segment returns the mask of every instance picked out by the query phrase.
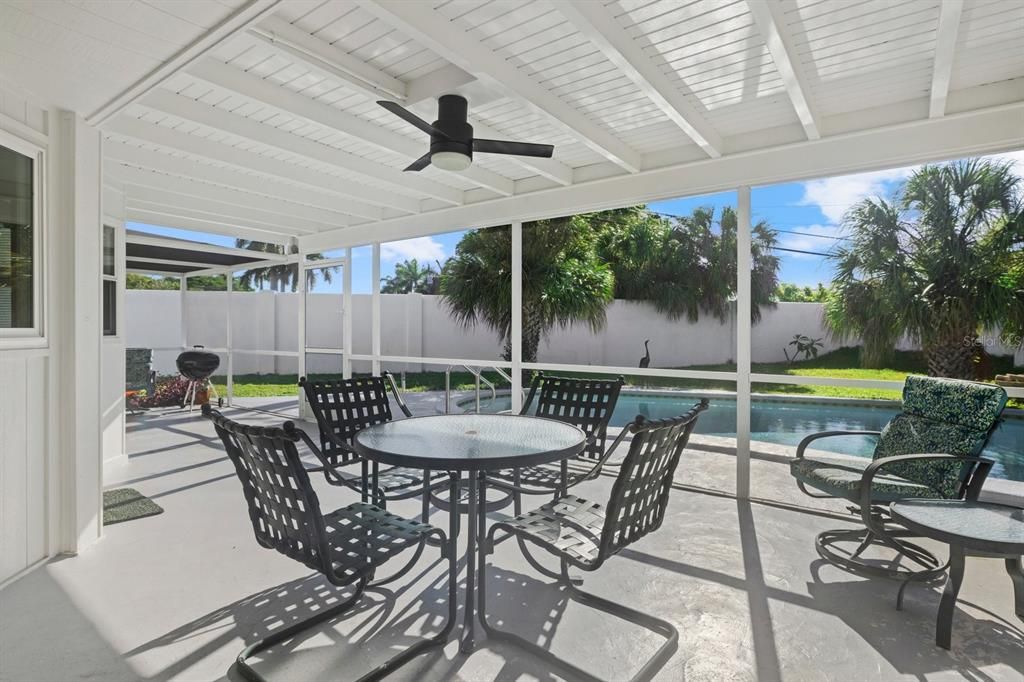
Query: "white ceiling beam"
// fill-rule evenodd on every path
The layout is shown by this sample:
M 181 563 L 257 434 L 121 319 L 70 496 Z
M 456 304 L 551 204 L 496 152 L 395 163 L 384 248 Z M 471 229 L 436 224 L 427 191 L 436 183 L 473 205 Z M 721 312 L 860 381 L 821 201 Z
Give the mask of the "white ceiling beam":
M 221 186 L 123 165 L 108 160 L 104 166 L 104 177 L 118 180 L 129 192 L 136 188 L 149 188 L 160 189 L 177 194 L 230 204 L 234 206 L 250 208 L 277 215 L 280 220 L 293 217 L 328 225 L 334 228 L 347 226 L 351 222 L 348 215 L 292 201 L 284 198 L 252 193 Z
M 590 212 L 686 196 L 696 196 L 730 190 L 742 185 L 759 186 L 901 167 L 944 159 L 983 155 L 1021 148 L 1020 125 L 1024 111 L 1024 102 L 964 113 L 830 136 L 816 141 L 803 141 L 644 171 L 638 174 L 620 175 L 453 208 L 429 212 L 419 216 L 398 218 L 300 238 L 301 248 L 315 251 L 443 233 L 468 226 L 485 227 Z
M 545 116 L 552 125 L 579 140 L 600 155 L 632 173 L 639 172 L 642 158 L 639 154 L 527 76 L 510 62 L 457 28 L 452 22 L 434 10 L 432 3 L 397 0 L 360 0 L 360 6 L 425 47 L 495 88 L 523 100 L 532 108 Z
M 145 202 L 170 206 L 181 206 L 211 214 L 232 216 L 240 220 L 251 220 L 262 225 L 274 227 L 282 226 L 297 233 L 313 233 L 347 226 L 346 222 L 340 220 L 331 225 L 307 220 L 302 218 L 263 211 L 255 208 L 235 205 L 216 200 L 178 193 L 161 188 L 125 185 L 125 200 L 131 202 Z
M 451 205 L 464 203 L 463 192 L 456 188 L 369 160 L 233 113 L 160 88 L 141 100 L 141 105 L 248 141 L 263 145 L 347 172 L 390 185 L 393 191 L 399 193 L 416 193 L 422 198 L 433 198 Z
M 332 106 L 323 103 L 213 59 L 199 61 L 188 73 L 207 84 L 233 93 L 242 98 L 257 102 L 282 113 L 376 146 L 382 149 L 408 157 L 410 161 L 419 157 L 429 149 L 429 139 L 425 134 L 419 143 L 405 136 Z M 478 166 L 472 166 L 465 171 L 457 173 L 435 170 L 446 175 L 459 175 L 501 195 L 508 196 L 514 194 L 514 183 L 511 179 Z
M 712 158 L 719 158 L 722 154 L 723 144 L 720 136 L 700 111 L 689 102 L 683 93 L 644 52 L 640 44 L 626 33 L 603 3 L 590 0 L 562 0 L 554 3 L 560 13 L 636 86 L 674 123 Z
M 324 75 L 347 82 L 357 81 L 355 85 L 362 89 L 367 89 L 376 97 L 406 101 L 406 83 L 388 75 L 347 52 L 324 41 L 313 38 L 310 34 L 279 17 L 268 17 L 257 26 L 250 28 L 250 34 L 306 63 L 313 62 Z
M 243 31 L 269 16 L 274 10 L 281 0 L 250 0 L 233 12 L 227 17 L 182 49 L 86 117 L 86 123 L 101 127 L 134 102 L 163 83 L 197 59 L 214 50 L 237 33 Z
M 964 4 L 963 0 L 944 0 L 940 5 L 940 13 L 936 37 L 936 44 L 930 94 L 929 118 L 944 117 L 949 89 L 957 39 Z
M 204 252 L 225 255 L 246 257 L 252 254 L 252 250 L 235 247 L 228 247 L 156 235 L 144 234 L 129 230 L 126 234 L 125 239 L 126 244 L 136 244 L 170 248 L 194 249 L 201 248 Z M 285 262 L 289 260 L 289 255 L 260 252 L 260 258 L 267 260 Z
M 396 193 L 360 184 L 354 180 L 330 176 L 319 170 L 282 161 L 162 126 L 137 119 L 120 117 L 109 125 L 109 132 L 156 145 L 197 157 L 221 163 L 346 197 L 352 213 L 366 217 L 377 215 L 377 207 L 391 207 L 411 213 L 419 211 L 419 201 Z
M 288 244 L 296 235 L 281 231 L 275 232 L 258 229 L 251 226 L 229 222 L 205 220 L 198 220 L 178 215 L 172 212 L 157 212 L 128 207 L 126 211 L 126 219 L 131 222 L 137 222 L 155 226 L 173 228 L 196 232 L 282 244 Z
M 263 36 L 264 41 L 288 59 L 298 62 L 320 77 L 340 81 L 373 100 L 382 98 L 380 84 L 386 84 L 392 89 L 397 89 L 384 72 L 373 73 L 371 66 L 365 65 L 363 78 L 350 75 L 348 71 L 330 61 L 343 56 L 352 59 L 346 53 L 293 26 L 288 30 L 275 21 L 282 34 L 287 33 L 292 49 L 286 49 L 286 43 L 271 41 Z M 454 92 L 460 87 L 476 80 L 475 76 L 451 63 L 406 84 L 403 96 L 385 96 L 408 106 Z M 264 84 L 261 88 L 246 82 L 225 70 L 241 73 L 238 69 L 210 60 L 204 60 L 189 70 L 192 75 L 208 83 L 231 90 L 241 85 L 262 101 L 270 103 L 282 99 L 274 95 L 273 90 L 289 92 L 264 79 L 250 76 Z M 339 115 L 339 109 L 305 98 L 314 104 L 327 108 L 334 128 L 353 134 L 381 147 L 388 148 L 393 144 L 386 141 L 390 131 L 343 112 Z M 560 184 L 567 185 L 572 183 L 572 169 L 557 160 L 509 156 L 507 159 Z M 484 187 L 506 196 L 514 194 L 514 183 L 509 179 L 477 166 L 471 166 L 464 175 Z M 470 117 L 469 122 L 480 137 L 504 140 L 507 136 L 486 126 Z M 429 147 L 419 147 L 399 153 L 418 159 Z M 309 106 L 293 103 L 289 113 L 311 110 Z M 323 115 L 314 121 L 323 126 Z
M 170 196 L 163 197 L 158 201 L 145 200 L 138 195 L 125 194 L 125 204 L 127 208 L 158 213 L 165 213 L 198 220 L 212 221 L 216 223 L 236 225 L 267 232 L 278 232 L 298 237 L 317 233 L 318 231 L 285 223 L 260 221 L 228 210 L 206 210 L 209 206 L 201 206 L 201 201 L 176 201 Z
M 821 138 L 817 112 L 810 98 L 810 89 L 793 45 L 793 40 L 784 17 L 780 0 L 747 0 L 748 7 L 756 25 L 769 50 L 776 68 L 779 73 L 795 111 L 809 140 L 816 140 Z
M 119 165 L 123 168 L 135 167 L 182 178 L 240 191 L 304 204 L 308 206 L 371 220 L 380 220 L 385 215 L 381 209 L 367 204 L 354 204 L 351 200 L 311 189 L 258 176 L 238 173 L 230 169 L 197 163 L 189 158 L 170 155 L 122 143 L 115 140 L 106 140 L 104 146 L 105 166 Z

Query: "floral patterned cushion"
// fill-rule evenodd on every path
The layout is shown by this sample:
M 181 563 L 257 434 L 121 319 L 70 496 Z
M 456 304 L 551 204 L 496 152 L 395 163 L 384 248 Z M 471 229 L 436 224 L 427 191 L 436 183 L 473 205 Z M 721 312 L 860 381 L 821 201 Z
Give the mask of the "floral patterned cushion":
M 1005 390 L 998 386 L 964 381 L 908 375 L 903 392 L 903 413 L 894 418 L 883 430 L 874 451 L 874 459 L 911 454 L 939 453 L 960 456 L 975 456 L 982 450 L 1008 399 Z M 944 497 L 957 497 L 965 466 L 956 462 L 927 460 L 897 463 L 886 469 L 894 474 L 920 483 L 941 492 Z
M 938 423 L 958 425 L 970 431 L 987 432 L 1003 411 L 1008 399 L 1006 391 L 1000 386 L 967 381 L 911 375 L 906 378 L 903 390 L 903 413 L 918 416 Z
M 791 460 L 791 474 L 798 480 L 811 487 L 834 496 L 859 502 L 861 481 L 864 470 L 872 460 L 862 457 L 837 455 L 829 456 L 822 455 Z M 907 498 L 936 498 L 941 496 L 925 485 L 888 473 L 884 469 L 874 477 L 872 484 L 872 499 L 878 502 L 884 502 Z

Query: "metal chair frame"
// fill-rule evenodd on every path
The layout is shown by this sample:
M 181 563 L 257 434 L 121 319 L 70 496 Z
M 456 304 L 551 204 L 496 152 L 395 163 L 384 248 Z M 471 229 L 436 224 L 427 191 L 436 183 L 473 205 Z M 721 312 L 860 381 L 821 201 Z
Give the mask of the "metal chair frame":
M 394 515 L 379 507 L 363 502 L 355 503 L 325 515 L 321 512 L 318 498 L 296 448 L 297 441 L 309 439 L 304 432 L 289 424 L 284 428 L 268 428 L 244 425 L 226 418 L 208 405 L 203 405 L 203 415 L 212 420 L 241 481 L 256 539 L 261 546 L 275 550 L 322 574 L 331 584 L 340 587 L 354 586 L 354 593 L 340 603 L 250 644 L 237 656 L 236 663 L 242 677 L 253 682 L 265 682 L 265 678 L 249 664 L 252 656 L 338 615 L 355 605 L 366 587 L 385 583 L 401 577 L 412 568 L 414 561 L 386 579 L 372 582 L 376 569 L 392 557 L 414 545 L 418 558 L 429 538 L 437 539 L 442 557 L 448 561 L 449 594 L 448 617 L 441 631 L 410 646 L 358 678 L 362 681 L 380 679 L 430 648 L 444 644 L 455 622 L 457 605 L 455 577 L 457 573 L 454 521 L 450 521 L 449 533 L 427 524 Z M 458 477 L 449 474 L 449 485 L 454 492 Z
M 320 445 L 315 445 L 309 437 L 303 440 L 320 462 L 320 466 L 309 471 L 322 470 L 327 481 L 331 485 L 352 487 L 339 468 L 356 464 L 361 464 L 361 489 L 357 490 L 364 502 L 376 495 L 375 502 L 379 504 L 422 496 L 421 518 L 425 523 L 429 517 L 430 493 L 447 485 L 444 472 L 419 471 L 400 467 L 387 467 L 382 470 L 377 462 L 371 462 L 359 456 L 352 448 L 351 441 L 357 432 L 366 427 L 391 421 L 393 416 L 388 395 L 390 389 L 399 408 L 406 417 L 413 417 L 399 391 L 391 372 L 383 372 L 381 376 L 361 377 L 335 381 L 313 381 L 303 376 L 299 380 L 319 427 Z M 389 481 L 396 481 L 391 487 L 385 483 Z
M 931 551 L 908 539 L 917 536 L 893 521 L 889 515 L 887 504 L 879 504 L 872 493 L 872 482 L 888 466 L 905 462 L 947 460 L 963 464 L 956 499 L 977 500 L 994 461 L 982 457 L 941 454 L 911 454 L 878 458 L 865 468 L 858 488 L 859 496 L 849 508 L 851 513 L 860 515 L 864 528 L 823 531 L 815 537 L 815 548 L 821 558 L 855 575 L 893 579 L 901 581 L 896 600 L 897 610 L 901 609 L 906 588 L 913 582 L 931 584 L 944 577 L 949 563 L 942 563 Z M 881 436 L 881 431 L 861 431 L 840 430 L 821 432 L 807 436 L 798 445 L 795 459 L 803 459 L 808 448 L 814 441 L 825 438 L 843 436 Z M 881 546 L 895 551 L 897 556 L 891 568 L 861 560 L 861 555 L 871 546 Z M 809 497 L 834 499 L 833 495 L 811 493 L 802 480 L 796 480 L 798 488 Z M 905 556 L 919 568 L 901 568 L 899 558 Z M 998 418 L 986 433 L 985 444 L 1002 421 Z M 857 543 L 853 552 L 844 552 L 838 547 L 843 543 Z
M 598 570 L 607 559 L 660 527 L 665 516 L 674 473 L 700 413 L 708 408 L 708 399 L 703 399 L 684 415 L 666 420 L 647 420 L 641 416 L 625 427 L 593 470 L 597 471 L 628 434 L 632 436 L 629 450 L 621 464 L 606 507 L 574 496 L 562 496 L 532 512 L 492 525 L 479 549 L 480 615 L 483 628 L 489 636 L 511 642 L 570 671 L 573 675 L 590 680 L 598 678 L 576 666 L 557 658 L 549 651 L 513 633 L 499 629 L 488 621 L 486 606 L 486 557 L 494 551 L 496 532 L 505 531 L 542 548 L 559 559 L 560 565 L 557 582 L 572 599 L 647 628 L 666 640 L 632 679 L 649 679 L 677 649 L 679 633 L 668 621 L 579 589 L 568 573 L 569 564 L 588 572 Z M 480 480 L 480 498 L 486 500 L 486 481 Z M 480 518 L 480 534 L 483 538 L 484 520 Z

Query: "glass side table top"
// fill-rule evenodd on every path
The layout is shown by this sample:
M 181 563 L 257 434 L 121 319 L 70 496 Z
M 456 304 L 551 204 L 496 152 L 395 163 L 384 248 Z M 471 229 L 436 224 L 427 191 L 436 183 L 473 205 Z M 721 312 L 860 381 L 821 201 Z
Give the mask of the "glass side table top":
M 891 504 L 891 512 L 896 520 L 927 536 L 939 540 L 985 551 L 1012 553 L 1024 553 L 1024 509 L 991 503 L 954 500 L 904 500 Z
M 555 462 L 580 453 L 585 445 L 585 434 L 577 427 L 550 419 L 517 415 L 462 414 L 419 417 L 393 421 L 364 429 L 354 439 L 354 450 L 365 458 L 397 466 L 451 471 L 468 470 L 485 471 Z

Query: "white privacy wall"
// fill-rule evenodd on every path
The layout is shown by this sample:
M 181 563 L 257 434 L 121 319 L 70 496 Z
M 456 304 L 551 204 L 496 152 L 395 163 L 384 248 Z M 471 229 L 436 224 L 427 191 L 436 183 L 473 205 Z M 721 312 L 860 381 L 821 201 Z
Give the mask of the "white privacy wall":
M 644 339 L 650 339 L 652 366 L 669 367 L 723 363 L 735 360 L 735 319 L 722 323 L 707 315 L 696 323 L 669 319 L 650 304 L 618 300 L 609 305 L 605 330 L 594 334 L 585 324 L 552 331 L 539 348 L 539 362 L 619 366 L 635 366 L 643 354 Z M 382 295 L 382 351 L 384 355 L 467 359 L 492 362 L 500 358 L 502 347 L 496 334 L 482 326 L 465 330 L 451 319 L 439 296 L 409 295 Z M 295 358 L 249 355 L 239 350 L 296 352 L 299 294 L 260 292 L 231 294 L 235 374 L 296 372 Z M 822 353 L 837 348 L 823 328 L 821 304 L 785 303 L 762 311 L 762 320 L 754 326 L 753 362 L 782 362 L 788 342 L 798 333 L 824 339 Z M 179 346 L 181 336 L 180 293 L 172 291 L 136 291 L 127 292 L 127 343 L 129 347 Z M 188 292 L 184 298 L 188 343 L 221 349 L 226 346 L 227 294 L 220 292 Z M 310 294 L 307 318 L 307 345 L 314 348 L 341 349 L 341 294 Z M 353 353 L 370 354 L 370 295 L 353 295 Z M 338 371 L 338 358 L 322 354 L 308 355 L 307 372 Z M 174 373 L 175 351 L 157 352 L 157 369 L 162 374 Z M 994 354 L 1010 354 L 1013 350 L 998 346 L 989 348 Z M 419 370 L 420 365 L 394 365 L 392 369 Z

